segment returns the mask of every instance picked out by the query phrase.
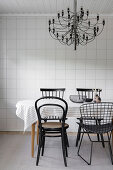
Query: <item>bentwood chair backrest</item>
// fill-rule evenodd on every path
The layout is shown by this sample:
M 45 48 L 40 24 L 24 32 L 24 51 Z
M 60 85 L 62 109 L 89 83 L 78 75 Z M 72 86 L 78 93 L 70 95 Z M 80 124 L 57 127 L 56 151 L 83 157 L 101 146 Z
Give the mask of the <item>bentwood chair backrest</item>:
M 40 90 L 42 93 L 42 97 L 52 96 L 62 98 L 63 100 L 65 89 L 66 88 L 40 88 Z
M 54 97 L 48 96 L 50 97 L 46 96 L 48 97 L 42 97 L 37 100 L 36 99 L 35 106 L 35 107 L 37 114 L 39 122 L 39 125 L 43 119 L 44 121 L 49 120 L 53 120 L 57 121 L 55 120 L 60 120 L 60 121 L 65 123 L 65 121 L 68 109 L 68 105 L 66 101 L 63 99 L 58 97 Z

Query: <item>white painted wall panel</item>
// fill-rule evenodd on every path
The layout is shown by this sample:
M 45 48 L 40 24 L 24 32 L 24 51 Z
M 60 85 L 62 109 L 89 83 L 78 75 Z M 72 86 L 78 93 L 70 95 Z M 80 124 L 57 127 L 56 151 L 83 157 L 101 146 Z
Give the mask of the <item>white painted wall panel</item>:
M 112 32 L 113 24 L 113 17 L 107 17 L 105 22 L 109 24 L 105 26 L 105 29 L 100 37 L 96 40 L 84 47 L 79 46 L 75 52 L 73 46 L 69 47 L 61 45 L 60 43 L 56 41 L 51 38 L 48 32 L 48 17 L 0 17 L 0 84 L 0 130 L 4 131 L 11 130 L 23 130 L 23 121 L 16 117 L 15 114 L 16 109 L 15 105 L 18 100 L 31 99 L 35 99 L 41 96 L 39 89 L 41 87 L 66 87 L 66 92 L 65 97 L 67 101 L 71 103 L 69 100 L 69 94 L 75 94 L 75 90 L 77 87 L 90 88 L 102 88 L 102 101 L 113 101 L 113 34 L 113 30 Z M 70 127 L 69 131 L 75 131 L 75 120 L 71 118 L 68 122 L 70 122 Z

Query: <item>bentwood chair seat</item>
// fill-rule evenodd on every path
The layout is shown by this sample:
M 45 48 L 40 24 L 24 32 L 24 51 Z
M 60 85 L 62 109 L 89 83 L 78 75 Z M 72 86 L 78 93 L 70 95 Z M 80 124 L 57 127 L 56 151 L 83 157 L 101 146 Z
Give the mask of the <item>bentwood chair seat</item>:
M 46 129 L 47 130 L 53 130 L 51 129 L 55 130 L 58 130 L 62 128 L 62 123 L 60 122 L 46 122 L 42 123 L 42 128 Z M 64 125 L 65 130 L 66 129 L 70 126 L 66 123 Z

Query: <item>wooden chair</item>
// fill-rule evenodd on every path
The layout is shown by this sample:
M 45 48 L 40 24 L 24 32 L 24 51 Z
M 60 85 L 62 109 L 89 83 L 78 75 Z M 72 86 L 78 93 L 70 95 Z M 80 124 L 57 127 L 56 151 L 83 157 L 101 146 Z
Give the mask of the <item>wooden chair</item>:
M 43 97 L 37 100 L 36 100 L 35 104 L 35 108 L 37 113 L 39 124 L 39 141 L 37 157 L 36 164 L 38 166 L 40 154 L 41 148 L 42 150 L 42 157 L 44 153 L 45 139 L 45 137 L 61 137 L 62 141 L 62 147 L 64 162 L 65 166 L 67 166 L 67 163 L 66 158 L 68 155 L 67 150 L 68 142 L 66 130 L 69 126 L 69 125 L 65 123 L 68 107 L 67 102 L 61 98 L 58 97 L 49 96 Z
M 65 90 L 65 88 L 40 88 L 41 94 L 42 92 L 42 97 L 47 97 L 51 96 L 52 98 L 52 96 L 57 97 L 59 97 L 63 99 Z M 39 135 L 38 122 L 37 120 L 37 143 L 38 145 L 39 136 L 38 138 Z M 47 121 L 47 120 L 46 119 L 46 121 Z M 69 143 L 68 144 L 69 146 Z
M 83 88 L 76 88 L 77 92 L 78 92 L 78 96 L 81 96 L 84 101 L 85 102 L 89 102 L 93 101 L 95 93 L 99 95 L 97 96 L 100 96 L 100 91 L 101 93 L 102 89 L 97 89 Z
M 62 98 L 63 100 L 65 89 L 66 88 L 40 88 L 40 90 L 42 93 L 42 97 L 50 96 L 53 97 L 51 96 Z

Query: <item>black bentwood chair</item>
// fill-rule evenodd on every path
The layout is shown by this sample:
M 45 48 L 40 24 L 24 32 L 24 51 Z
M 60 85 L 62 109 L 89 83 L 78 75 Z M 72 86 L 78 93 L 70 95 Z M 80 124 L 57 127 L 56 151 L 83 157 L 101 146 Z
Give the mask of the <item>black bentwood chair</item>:
M 113 129 L 112 118 L 113 120 L 113 103 L 109 102 L 103 102 L 101 103 L 92 103 L 84 104 L 80 106 L 81 119 L 82 121 L 78 123 L 81 126 L 82 130 L 81 134 L 82 133 L 78 149 L 78 156 L 79 156 L 89 165 L 91 165 L 92 156 L 92 152 L 93 142 L 104 142 L 108 142 L 110 155 L 112 164 L 113 166 L 113 160 L 111 144 L 110 143 L 111 133 Z M 80 154 L 80 150 L 83 139 L 84 134 L 85 132 L 88 136 L 91 143 L 90 157 L 90 161 L 89 162 L 84 158 Z M 90 135 L 91 133 L 95 134 L 99 134 L 101 137 L 101 141 L 94 141 L 92 140 Z M 107 136 L 108 140 L 105 141 L 103 138 L 103 134 L 107 134 Z
M 67 102 L 64 100 L 58 97 L 52 97 L 48 96 L 50 97 L 43 97 L 36 100 L 35 104 L 35 108 L 37 113 L 39 124 L 39 141 L 37 157 L 36 164 L 38 166 L 40 154 L 41 148 L 42 150 L 42 157 L 44 153 L 45 139 L 45 137 L 61 137 L 62 143 L 62 147 L 64 162 L 65 166 L 67 166 L 67 163 L 66 158 L 68 155 L 67 150 L 68 142 L 66 130 L 69 126 L 69 125 L 65 123 L 68 107 Z

